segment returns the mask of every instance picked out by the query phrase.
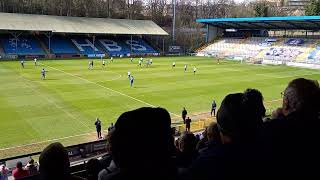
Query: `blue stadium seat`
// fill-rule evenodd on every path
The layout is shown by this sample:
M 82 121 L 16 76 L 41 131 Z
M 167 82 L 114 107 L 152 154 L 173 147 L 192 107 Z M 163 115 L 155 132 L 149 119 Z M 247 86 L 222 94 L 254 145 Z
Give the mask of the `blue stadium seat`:
M 304 39 L 290 39 L 284 44 L 291 45 L 295 45 L 295 46 L 304 44 Z
M 158 51 L 157 51 L 153 48 L 146 42 L 142 39 L 138 37 L 134 37 L 132 41 L 132 43 L 133 53 L 138 54 L 149 54 L 158 53 Z M 122 41 L 128 46 L 130 47 L 131 45 L 131 38 L 129 37 L 121 37 Z
M 87 37 L 75 36 L 72 37 L 70 37 L 71 40 L 76 48 L 79 50 L 80 54 L 86 55 L 99 54 L 103 54 L 105 53 L 101 51 L 99 45 L 95 42 L 94 46 L 91 39 Z
M 133 39 L 132 46 L 132 53 L 131 50 L 131 37 L 117 37 L 119 38 L 111 37 L 107 37 L 105 38 L 99 38 L 98 40 L 98 44 L 111 56 L 115 56 L 131 54 L 148 54 L 159 53 L 159 52 L 155 50 L 147 43 L 142 39 L 138 37 L 134 37 Z
M 51 37 L 51 45 L 50 49 L 51 53 L 56 54 L 79 54 L 79 52 L 76 48 L 72 43 L 70 39 L 67 38 L 62 36 L 55 35 Z M 47 47 L 49 47 L 48 37 L 42 37 L 43 41 L 46 43 Z
M 309 54 L 308 59 L 315 59 L 316 56 L 319 50 L 317 49 L 315 50 L 314 50 Z
M 108 56 L 118 56 L 123 55 L 125 56 L 131 53 L 130 51 L 130 47 L 128 47 L 125 43 L 118 39 L 114 37 L 106 37 L 104 38 L 102 37 L 98 39 L 98 43 L 103 49 L 104 50 L 110 55 Z
M 44 55 L 45 53 L 43 49 L 41 48 L 40 44 L 34 37 L 30 36 L 20 36 L 18 39 L 16 48 L 16 40 L 12 37 L 2 37 L 1 39 L 3 46 L 3 48 L 6 54 L 10 54 L 27 55 Z

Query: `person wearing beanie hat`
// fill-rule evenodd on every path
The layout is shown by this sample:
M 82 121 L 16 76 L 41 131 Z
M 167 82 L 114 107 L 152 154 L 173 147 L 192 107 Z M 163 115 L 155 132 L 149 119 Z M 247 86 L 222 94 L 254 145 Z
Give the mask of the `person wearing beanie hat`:
M 258 153 L 256 145 L 256 137 L 262 125 L 262 119 L 265 112 L 263 104 L 263 98 L 261 94 L 258 90 L 249 89 L 242 93 L 230 94 L 225 97 L 217 113 L 217 122 L 218 130 L 220 135 L 221 143 L 216 143 L 201 152 L 199 158 L 194 162 L 185 176 L 189 179 L 197 179 L 208 180 L 213 179 L 217 180 L 224 179 L 259 179 L 254 172 L 257 167 L 258 169 L 257 162 Z M 260 111 L 257 113 L 257 108 Z

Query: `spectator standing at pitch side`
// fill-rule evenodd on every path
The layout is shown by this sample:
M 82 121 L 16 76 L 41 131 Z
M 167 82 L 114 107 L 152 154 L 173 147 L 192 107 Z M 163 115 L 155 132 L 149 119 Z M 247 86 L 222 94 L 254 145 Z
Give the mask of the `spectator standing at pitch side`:
M 182 118 L 185 125 L 186 121 L 185 122 L 187 114 L 187 109 L 186 111 L 185 106 L 182 111 Z
M 186 127 L 186 132 L 190 132 L 191 122 L 192 121 L 189 116 L 185 121 Z
M 213 100 L 211 110 L 211 117 L 213 112 L 214 115 L 215 117 L 216 111 L 216 105 L 217 107 L 215 100 Z
M 98 139 L 101 139 L 102 138 L 101 133 L 101 120 L 100 122 L 99 118 L 96 118 L 95 124 L 97 133 Z

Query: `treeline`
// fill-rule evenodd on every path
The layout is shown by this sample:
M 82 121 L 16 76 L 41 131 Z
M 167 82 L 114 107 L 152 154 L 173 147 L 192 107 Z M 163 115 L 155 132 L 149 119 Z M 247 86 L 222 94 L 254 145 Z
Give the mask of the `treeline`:
M 92 17 L 115 18 L 138 19 L 150 19 L 163 26 L 171 26 L 173 10 L 172 1 L 174 0 L 0 0 L 0 11 L 3 12 L 16 13 L 39 14 L 49 15 L 68 16 Z M 282 15 L 283 11 L 276 7 L 274 3 L 270 3 L 262 1 L 237 4 L 232 0 L 176 0 L 177 25 L 189 26 L 194 23 L 196 18 L 221 17 L 243 17 L 254 16 L 257 9 L 256 7 L 263 3 L 268 8 L 266 16 L 276 15 Z
M 171 33 L 172 26 L 173 6 L 172 4 L 173 0 L 0 0 L 0 12 L 37 14 L 67 16 L 93 17 L 112 18 L 139 19 L 150 19 Z M 282 11 L 283 1 L 279 4 L 268 2 L 264 0 L 254 1 L 250 1 L 242 3 L 235 3 L 234 0 L 176 0 L 176 25 L 177 33 L 176 42 L 183 46 L 188 50 L 193 49 L 205 40 L 202 32 L 193 30 L 201 28 L 201 24 L 194 22 L 199 18 L 237 17 L 268 16 L 277 16 L 296 15 L 289 11 Z M 318 4 L 319 0 L 312 0 L 314 6 L 308 10 L 314 12 Z M 168 38 L 166 42 L 170 42 L 172 38 Z

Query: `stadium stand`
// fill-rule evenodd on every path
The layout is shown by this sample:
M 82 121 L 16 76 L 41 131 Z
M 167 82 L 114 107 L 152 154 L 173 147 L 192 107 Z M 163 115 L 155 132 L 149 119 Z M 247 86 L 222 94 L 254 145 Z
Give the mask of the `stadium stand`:
M 95 54 L 104 54 L 104 52 L 100 50 L 101 48 L 90 38 L 90 39 L 85 37 L 79 36 L 71 36 L 70 38 L 75 47 L 79 50 L 80 53 L 84 55 Z
M 137 37 L 133 37 L 132 42 L 131 41 L 130 37 L 121 37 L 122 41 L 129 47 L 131 47 L 132 44 L 132 49 L 133 53 L 135 53 L 141 55 L 146 54 L 150 54 L 159 53 L 159 52 L 152 48 L 146 41 L 141 38 Z
M 98 57 L 107 55 L 110 56 L 121 56 L 134 55 L 138 56 L 151 55 L 159 55 L 159 51 L 151 46 L 145 39 L 144 36 L 149 36 L 153 35 L 160 36 L 165 36 L 169 34 L 153 22 L 146 20 L 107 19 L 103 18 L 95 18 L 73 17 L 55 16 L 7 13 L 0 13 L 0 30 L 2 34 L 0 37 L 0 54 L 3 54 L 5 58 L 13 59 L 20 58 L 32 58 L 36 56 L 40 58 L 47 57 Z M 34 19 L 40 23 L 34 23 Z M 15 39 L 17 39 L 17 49 Z
M 98 43 L 109 55 L 110 56 L 114 56 L 127 55 L 131 53 L 131 51 L 129 47 L 123 42 L 116 37 L 101 37 L 98 39 Z
M 215 41 L 204 48 L 200 48 L 197 54 L 199 56 L 212 56 L 234 60 L 241 60 L 264 63 L 267 64 L 283 64 L 302 67 L 313 68 L 320 68 L 320 64 L 318 56 L 318 43 L 317 36 L 308 35 L 308 30 L 312 31 L 317 30 L 317 23 L 320 22 L 320 16 L 297 16 L 293 17 L 278 17 L 244 18 L 228 18 L 206 19 L 200 19 L 196 21 L 208 25 L 207 38 L 207 43 L 215 39 Z M 285 30 L 301 30 L 305 31 L 305 36 L 288 37 Z M 272 37 L 268 34 L 274 31 L 284 31 L 284 35 Z
M 121 55 L 126 56 L 130 54 L 142 56 L 147 55 L 158 55 L 159 51 L 156 50 L 140 37 L 133 37 L 131 42 L 131 36 L 109 37 L 102 37 L 96 38 L 94 45 L 92 39 L 85 36 L 69 36 L 53 35 L 50 40 L 50 53 L 55 55 L 64 54 L 79 54 L 87 56 L 91 54 L 107 54 L 110 56 L 119 56 Z M 42 55 L 46 54 L 45 49 L 49 50 L 49 41 L 47 37 L 43 36 L 38 39 L 34 36 L 30 36 L 26 37 L 18 38 L 18 47 L 16 51 L 15 44 L 15 39 L 3 37 L 1 42 L 4 44 L 4 50 L 3 54 L 33 55 Z M 40 45 L 43 42 L 45 46 L 43 49 Z
M 246 39 L 232 38 L 222 38 L 216 42 L 210 45 L 198 52 L 198 55 L 201 56 L 210 55 L 234 60 L 238 58 L 246 60 L 253 59 L 259 60 L 260 59 L 279 61 L 289 62 L 293 62 L 312 63 L 319 64 L 319 48 L 316 43 L 316 39 L 298 38 L 300 39 L 287 38 L 283 39 L 279 38 L 279 40 L 275 42 L 268 42 L 269 38 L 263 37 L 251 37 Z
M 65 36 L 53 35 L 55 36 L 52 36 L 50 41 L 51 41 L 50 47 L 51 53 L 56 54 L 78 54 L 80 53 L 71 42 L 69 38 Z M 41 39 L 44 43 L 45 41 L 46 46 L 49 47 L 49 42 L 47 38 L 48 37 L 42 37 Z
M 2 36 L 1 39 L 3 45 L 4 51 L 5 54 L 9 54 L 28 55 L 44 55 L 45 53 L 42 48 L 41 49 L 39 42 L 33 37 L 35 36 L 23 36 L 16 38 L 6 36 Z
M 50 40 L 50 53 L 55 55 L 64 54 L 79 54 L 83 55 L 98 54 L 107 54 L 110 56 L 119 56 L 121 55 L 126 56 L 130 54 L 137 55 L 158 55 L 159 51 L 156 50 L 140 37 L 133 37 L 132 42 L 130 36 L 110 37 L 102 37 L 96 38 L 94 45 L 92 39 L 85 36 L 69 36 L 53 35 Z M 43 36 L 38 39 L 34 36 L 29 35 L 31 36 L 18 38 L 18 47 L 16 51 L 15 44 L 15 39 L 13 38 L 1 37 L 1 43 L 4 44 L 3 54 L 33 55 L 42 55 L 46 54 L 45 49 L 49 50 L 49 41 L 47 37 Z M 45 46 L 43 49 L 40 45 L 43 42 Z M 131 43 L 132 45 L 132 52 L 131 49 Z

